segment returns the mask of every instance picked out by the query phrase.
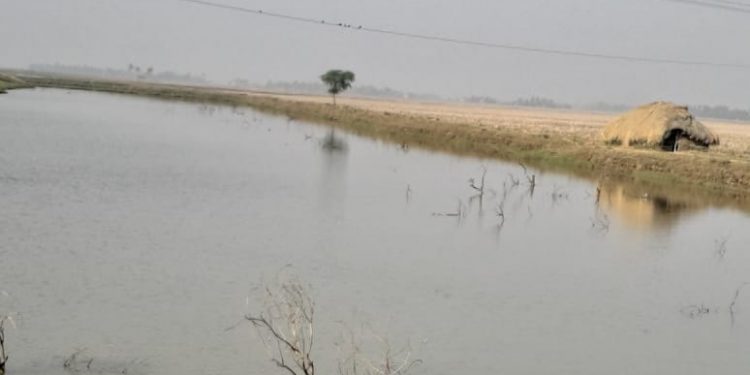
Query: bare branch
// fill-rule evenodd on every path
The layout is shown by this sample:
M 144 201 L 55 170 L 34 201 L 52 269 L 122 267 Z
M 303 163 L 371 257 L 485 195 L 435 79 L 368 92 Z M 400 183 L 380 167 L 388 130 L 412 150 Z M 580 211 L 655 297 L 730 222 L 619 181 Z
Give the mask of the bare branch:
M 735 320 L 735 316 L 736 312 L 735 310 L 736 304 L 744 287 L 748 285 L 750 285 L 750 282 L 745 282 L 740 285 L 736 290 L 733 299 L 730 304 L 729 309 L 731 321 L 732 326 L 734 326 Z
M 4 324 L 8 317 L 4 316 L 0 318 L 0 375 L 5 375 L 6 365 L 8 358 L 5 348 L 5 339 Z
M 729 239 L 729 236 L 725 236 L 715 240 L 715 253 L 717 257 L 719 260 L 723 260 L 726 254 L 727 250 L 727 243 Z
M 268 350 L 271 361 L 279 367 L 294 375 L 314 375 L 314 365 L 311 355 L 313 345 L 314 327 L 313 329 L 314 304 L 307 291 L 296 279 L 290 278 L 282 280 L 279 274 L 276 285 L 272 287 L 267 285 L 264 289 L 265 301 L 263 311 L 257 315 L 246 315 L 245 319 L 255 327 L 265 346 L 269 349 L 268 342 L 275 343 L 275 351 Z

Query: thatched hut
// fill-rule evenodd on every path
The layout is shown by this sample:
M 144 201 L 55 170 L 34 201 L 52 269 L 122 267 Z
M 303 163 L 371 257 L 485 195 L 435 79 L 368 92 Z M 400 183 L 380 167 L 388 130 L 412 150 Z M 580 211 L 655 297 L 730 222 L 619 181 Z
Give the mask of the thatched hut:
M 702 148 L 719 144 L 719 138 L 703 124 L 695 119 L 686 106 L 680 106 L 667 102 L 655 102 L 637 108 L 616 119 L 607 126 L 604 131 L 604 138 L 607 143 L 631 146 L 635 145 L 657 147 L 670 151 L 674 151 L 683 146 L 696 146 Z

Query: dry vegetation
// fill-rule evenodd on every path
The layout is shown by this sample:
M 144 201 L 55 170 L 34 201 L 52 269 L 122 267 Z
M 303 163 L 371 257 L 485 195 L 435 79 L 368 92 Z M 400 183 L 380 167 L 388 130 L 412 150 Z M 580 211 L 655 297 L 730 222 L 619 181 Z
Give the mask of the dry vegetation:
M 8 358 L 6 351 L 5 342 L 5 335 L 4 326 L 5 322 L 10 320 L 10 318 L 6 316 L 2 316 L 0 319 L 0 375 L 5 375 L 6 371 L 6 365 Z
M 137 82 L 120 82 L 46 76 L 22 76 L 24 80 L 36 86 L 101 91 L 140 95 L 169 99 L 249 106 L 264 112 L 335 126 L 358 134 L 404 145 L 524 163 L 542 170 L 565 172 L 601 181 L 624 183 L 677 197 L 682 196 L 708 203 L 750 208 L 750 127 L 738 123 L 703 121 L 722 138 L 722 144 L 707 151 L 694 151 L 667 153 L 650 149 L 634 149 L 605 145 L 601 135 L 603 127 L 614 115 L 555 110 L 525 109 L 491 106 L 341 98 L 337 107 L 329 104 L 330 98 L 323 96 L 284 95 L 215 88 L 182 86 Z
M 0 73 L 0 94 L 6 93 L 6 90 L 32 87 L 22 80 L 12 75 Z

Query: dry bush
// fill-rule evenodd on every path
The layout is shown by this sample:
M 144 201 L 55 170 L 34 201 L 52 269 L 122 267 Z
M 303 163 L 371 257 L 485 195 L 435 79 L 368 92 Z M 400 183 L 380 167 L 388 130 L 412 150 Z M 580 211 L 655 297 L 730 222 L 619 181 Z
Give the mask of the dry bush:
M 314 326 L 313 321 L 315 305 L 306 288 L 295 278 L 289 278 L 281 279 L 281 274 L 275 285 L 264 287 L 264 309 L 257 315 L 246 315 L 245 319 L 252 323 L 267 350 L 272 362 L 294 375 L 314 375 L 315 369 L 311 354 L 314 341 Z
M 267 284 L 263 289 L 263 309 L 256 315 L 247 314 L 245 317 L 255 328 L 273 363 L 292 375 L 314 375 L 315 369 L 312 352 L 315 333 L 314 320 L 315 305 L 308 288 L 295 277 L 280 273 L 272 285 Z M 413 359 L 411 348 L 408 344 L 399 349 L 393 349 L 388 340 L 369 331 L 367 335 L 349 330 L 340 342 L 336 343 L 336 347 L 342 356 L 338 365 L 339 375 L 404 375 L 422 361 Z M 377 355 L 373 356 L 368 354 L 375 347 L 379 348 Z

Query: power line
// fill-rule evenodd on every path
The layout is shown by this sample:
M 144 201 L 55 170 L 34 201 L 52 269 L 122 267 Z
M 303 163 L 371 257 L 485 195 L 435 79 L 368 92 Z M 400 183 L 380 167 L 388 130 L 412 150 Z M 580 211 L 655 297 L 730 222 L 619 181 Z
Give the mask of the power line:
M 743 7 L 750 7 L 750 3 L 738 1 L 724 0 L 710 0 L 711 2 L 720 3 L 728 5 L 731 5 Z
M 722 10 L 741 13 L 745 13 L 750 14 L 750 4 L 747 4 L 734 1 L 723 1 L 715 0 L 715 2 L 696 0 L 664 0 L 666 1 L 697 6 Z
M 332 22 L 321 19 L 297 16 L 254 9 L 202 0 L 179 0 L 187 3 L 245 13 L 328 27 L 342 28 L 356 31 L 407 38 L 479 47 L 510 50 L 551 55 L 567 56 L 641 63 L 665 64 L 689 66 L 717 67 L 728 68 L 750 69 L 750 65 L 738 63 L 729 63 L 693 60 L 667 59 L 625 55 L 607 54 L 594 52 L 543 48 L 509 44 L 494 43 L 424 34 L 420 34 L 387 29 L 375 28 L 338 22 Z M 698 0 L 667 0 L 671 1 L 679 1 L 692 2 Z

